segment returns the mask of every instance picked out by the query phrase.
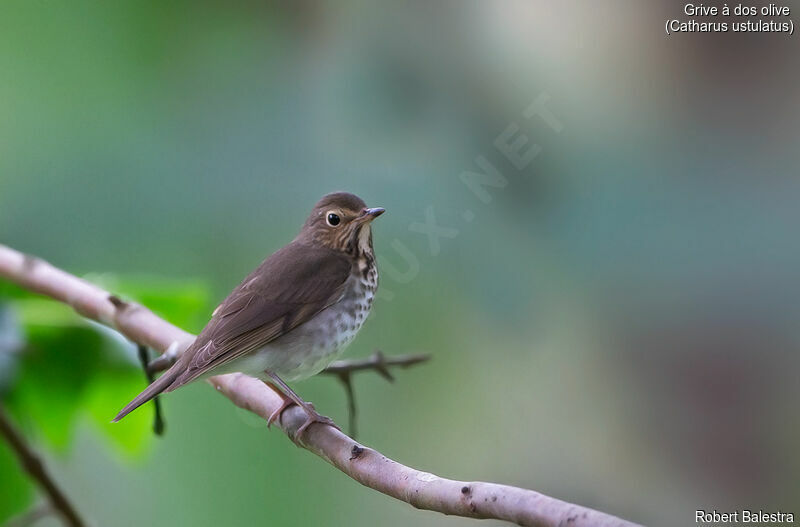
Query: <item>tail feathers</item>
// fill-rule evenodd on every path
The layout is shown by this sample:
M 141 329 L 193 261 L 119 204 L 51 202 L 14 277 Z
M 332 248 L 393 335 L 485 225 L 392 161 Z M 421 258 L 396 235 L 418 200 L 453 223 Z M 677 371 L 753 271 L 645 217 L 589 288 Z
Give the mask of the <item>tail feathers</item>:
M 181 373 L 177 367 L 172 367 L 163 374 L 130 402 L 116 415 L 112 422 L 117 422 L 123 418 L 128 414 L 140 406 L 144 404 L 163 392 L 179 377 Z

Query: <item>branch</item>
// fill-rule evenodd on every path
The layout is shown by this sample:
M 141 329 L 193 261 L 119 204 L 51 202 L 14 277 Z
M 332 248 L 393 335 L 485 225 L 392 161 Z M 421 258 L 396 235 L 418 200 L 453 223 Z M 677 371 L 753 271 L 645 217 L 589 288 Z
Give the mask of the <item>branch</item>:
M 0 405 L 0 433 L 8 443 L 18 458 L 22 467 L 41 488 L 48 497 L 53 509 L 58 511 L 69 527 L 84 527 L 85 524 L 69 501 L 48 473 L 43 463 L 36 453 L 28 446 L 24 438 L 7 416 L 4 409 Z
M 374 370 L 391 383 L 394 379 L 389 370 L 389 366 L 407 367 L 424 362 L 430 359 L 430 355 L 425 354 L 403 355 L 386 358 L 381 351 L 377 350 L 369 358 L 337 361 L 333 362 L 320 373 L 335 375 L 344 386 L 348 401 L 349 431 L 351 438 L 357 438 L 357 411 L 354 390 L 352 382 L 352 374 L 359 371 Z
M 393 382 L 394 378 L 390 373 L 388 367 L 392 366 L 396 366 L 404 368 L 424 362 L 430 359 L 430 355 L 426 354 L 417 354 L 399 355 L 388 357 L 384 356 L 382 352 L 378 350 L 373 353 L 370 357 L 362 359 L 344 360 L 335 361 L 320 373 L 326 374 L 341 375 L 348 375 L 353 372 L 369 370 L 375 370 L 388 381 Z
M 394 461 L 374 450 L 361 445 L 333 427 L 314 424 L 309 427 L 303 437 L 301 446 L 316 454 L 361 484 L 419 508 L 458 516 L 507 520 L 524 526 L 551 527 L 566 525 L 573 527 L 630 527 L 634 524 L 598 511 L 565 502 L 530 490 L 492 483 L 455 481 L 417 470 Z M 192 335 L 168 323 L 140 305 L 124 302 L 98 287 L 56 268 L 45 262 L 0 245 L 0 275 L 29 290 L 44 294 L 68 304 L 82 315 L 114 328 L 131 340 L 163 352 L 174 342 L 189 343 Z M 242 374 L 228 374 L 209 378 L 208 382 L 235 404 L 266 419 L 283 404 L 281 398 L 261 381 Z M 291 438 L 307 418 L 301 408 L 294 406 L 283 411 L 278 424 Z
M 162 436 L 164 432 L 165 424 L 161 410 L 160 397 L 157 396 L 152 399 L 154 409 L 153 432 L 158 436 Z M 153 383 L 155 378 L 154 373 L 148 366 L 148 348 L 138 343 L 137 345 L 138 356 L 148 384 L 148 385 Z

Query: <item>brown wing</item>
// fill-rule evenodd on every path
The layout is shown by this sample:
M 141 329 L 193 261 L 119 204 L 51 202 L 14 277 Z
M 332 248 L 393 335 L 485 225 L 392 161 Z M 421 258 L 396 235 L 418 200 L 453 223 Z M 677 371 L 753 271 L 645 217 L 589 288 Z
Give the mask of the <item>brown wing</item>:
M 321 310 L 338 301 L 343 292 L 343 286 L 351 271 L 351 263 L 344 255 L 332 250 L 304 245 L 293 242 L 270 256 L 233 291 L 214 312 L 211 320 L 193 343 L 182 355 L 178 363 L 183 371 L 165 391 L 171 391 L 224 364 L 259 348 L 308 320 Z

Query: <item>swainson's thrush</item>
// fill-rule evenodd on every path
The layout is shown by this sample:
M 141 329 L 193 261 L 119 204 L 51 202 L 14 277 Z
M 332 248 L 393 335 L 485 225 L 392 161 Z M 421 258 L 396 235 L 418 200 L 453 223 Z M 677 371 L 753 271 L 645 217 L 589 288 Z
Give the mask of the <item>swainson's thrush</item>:
M 170 392 L 192 381 L 223 373 L 242 372 L 279 385 L 284 397 L 284 405 L 270 416 L 269 423 L 277 419 L 284 408 L 293 403 L 300 405 L 309 416 L 297 433 L 298 438 L 312 422 L 332 423 L 299 397 L 283 380 L 300 380 L 318 373 L 334 360 L 353 339 L 369 313 L 378 283 L 378 275 L 372 244 L 371 221 L 385 211 L 381 208 L 367 208 L 364 202 L 353 194 L 339 192 L 326 195 L 316 204 L 297 237 L 290 243 L 270 256 L 254 271 L 242 281 L 214 312 L 211 319 L 196 339 L 167 371 L 120 411 L 115 422 L 162 392 Z

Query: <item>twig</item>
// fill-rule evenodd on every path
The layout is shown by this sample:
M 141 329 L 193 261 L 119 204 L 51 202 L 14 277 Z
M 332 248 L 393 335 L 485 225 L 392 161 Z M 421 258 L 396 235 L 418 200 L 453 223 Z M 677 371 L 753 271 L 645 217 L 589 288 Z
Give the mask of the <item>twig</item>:
M 404 368 L 418 364 L 430 360 L 430 354 L 414 354 L 390 356 L 385 356 L 381 351 L 377 350 L 369 357 L 363 359 L 343 360 L 333 362 L 324 370 L 320 373 L 337 375 L 348 374 L 354 372 L 368 370 L 374 370 L 387 380 L 393 383 L 394 379 L 388 368 L 394 366 Z
M 380 350 L 376 350 L 371 356 L 365 359 L 343 360 L 332 363 L 320 373 L 335 375 L 340 381 L 344 387 L 348 402 L 348 418 L 349 422 L 348 429 L 350 436 L 355 439 L 357 435 L 357 410 L 352 379 L 352 374 L 359 371 L 374 370 L 391 383 L 395 380 L 387 367 L 394 366 L 407 367 L 424 362 L 430 359 L 430 355 L 424 354 L 400 355 L 387 358 Z
M 27 444 L 24 438 L 10 420 L 2 406 L 0 406 L 0 432 L 16 455 L 22 467 L 41 488 L 47 496 L 52 506 L 70 527 L 83 527 L 85 524 L 69 501 L 49 474 L 40 458 Z
M 332 427 L 314 424 L 306 430 L 301 446 L 316 454 L 361 484 L 419 508 L 465 517 L 502 519 L 525 526 L 552 527 L 568 525 L 572 527 L 631 527 L 635 524 L 598 511 L 572 504 L 526 489 L 490 483 L 457 481 L 443 478 L 405 466 L 353 441 L 350 437 Z M 191 341 L 192 335 L 168 323 L 140 305 L 123 302 L 102 289 L 39 260 L 0 245 L 0 275 L 29 290 L 45 294 L 70 305 L 82 315 L 111 326 L 133 341 L 164 351 L 174 342 L 185 343 Z M 212 377 L 207 381 L 235 404 L 266 419 L 282 405 L 282 399 L 263 382 L 242 374 L 230 374 Z M 280 426 L 291 438 L 307 418 L 302 409 L 293 405 L 285 410 L 279 420 Z
M 160 396 L 153 397 L 154 414 L 153 423 L 153 430 L 156 435 L 162 436 L 165 428 L 160 401 Z M 154 372 L 149 369 L 148 365 L 149 359 L 148 348 L 140 344 L 136 344 L 137 346 L 139 359 L 145 374 L 148 384 L 151 384 L 154 380 Z
M 350 372 L 344 372 L 337 375 L 344 388 L 348 402 L 348 432 L 353 439 L 356 439 L 358 434 L 357 425 L 357 408 L 355 400 L 355 395 Z

